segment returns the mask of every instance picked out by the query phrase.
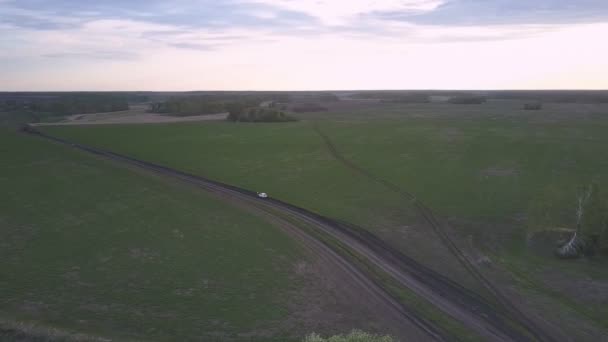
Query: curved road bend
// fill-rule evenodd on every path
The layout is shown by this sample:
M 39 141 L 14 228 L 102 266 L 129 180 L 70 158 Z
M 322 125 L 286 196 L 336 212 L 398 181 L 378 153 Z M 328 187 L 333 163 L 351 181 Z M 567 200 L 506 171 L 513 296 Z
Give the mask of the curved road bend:
M 50 136 L 35 130 L 30 130 L 25 132 L 35 135 L 108 159 L 176 179 L 203 189 L 211 194 L 265 219 L 282 230 L 297 241 L 328 268 L 332 270 L 333 278 L 339 281 L 341 291 L 348 292 L 353 299 L 366 307 L 392 329 L 392 334 L 404 340 L 427 341 L 451 341 L 456 340 L 439 327 L 427 320 L 418 316 L 415 311 L 405 305 L 384 289 L 382 285 L 371 278 L 356 265 L 337 252 L 324 242 L 314 237 L 305 231 L 272 212 L 277 208 L 269 204 L 274 200 L 261 200 L 257 197 L 257 193 L 229 186 L 221 186 L 215 182 L 206 180 L 161 166 L 141 161 L 114 153 L 70 142 L 66 140 Z
M 446 248 L 454 255 L 459 262 L 483 287 L 491 293 L 494 298 L 499 304 L 501 309 L 505 315 L 525 329 L 531 335 L 536 339 L 540 341 L 557 341 L 565 339 L 560 333 L 555 331 L 549 332 L 532 321 L 508 298 L 488 279 L 484 276 L 457 245 L 442 227 L 442 223 L 428 206 L 423 203 L 413 194 L 403 189 L 397 185 L 375 175 L 343 156 L 333 143 L 330 137 L 322 131 L 317 122 L 312 123 L 313 128 L 323 141 L 332 156 L 346 167 L 358 173 L 396 193 L 403 197 L 406 201 L 411 202 L 420 215 L 432 228 Z
M 508 318 L 493 308 L 481 298 L 398 252 L 368 232 L 362 232 L 343 224 L 281 201 L 274 199 L 260 200 L 254 192 L 182 172 L 177 170 L 107 151 L 73 143 L 35 131 L 30 133 L 101 156 L 133 165 L 165 175 L 183 180 L 213 192 L 219 193 L 269 209 L 279 210 L 313 226 L 325 233 L 337 239 L 342 243 L 366 258 L 371 263 L 388 274 L 401 285 L 408 288 L 486 339 L 493 341 L 529 341 L 533 339 L 510 325 Z M 392 299 L 392 310 L 402 311 L 402 316 L 406 318 L 438 340 L 450 339 L 442 335 L 439 329 L 415 316 L 397 301 Z M 359 281 L 369 285 L 374 282 L 361 274 L 352 274 L 356 267 L 349 263 L 350 273 Z M 380 290 L 385 303 L 390 297 L 386 291 Z M 378 283 L 375 287 L 376 296 L 379 296 Z

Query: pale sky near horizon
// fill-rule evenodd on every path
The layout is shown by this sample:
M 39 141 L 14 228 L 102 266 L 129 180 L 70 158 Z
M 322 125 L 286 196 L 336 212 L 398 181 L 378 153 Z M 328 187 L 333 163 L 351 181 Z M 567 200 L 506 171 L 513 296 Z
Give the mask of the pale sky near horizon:
M 302 90 L 359 89 L 608 89 L 608 1 L 604 0 L 311 0 L 108 0 L 89 1 L 73 0 L 0 0 L 0 91 L 140 90 Z

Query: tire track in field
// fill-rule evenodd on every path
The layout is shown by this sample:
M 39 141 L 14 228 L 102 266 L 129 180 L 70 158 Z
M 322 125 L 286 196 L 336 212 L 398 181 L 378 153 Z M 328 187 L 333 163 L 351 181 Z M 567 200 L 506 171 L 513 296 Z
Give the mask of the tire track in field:
M 442 223 L 430 208 L 423 203 L 413 194 L 403 189 L 395 184 L 377 176 L 346 158 L 339 152 L 328 135 L 321 130 L 317 122 L 313 122 L 313 129 L 321 138 L 332 156 L 348 168 L 385 187 L 392 191 L 397 193 L 406 200 L 412 203 L 418 212 L 432 228 L 441 241 L 456 258 L 459 262 L 497 301 L 508 318 L 525 328 L 527 332 L 533 336 L 539 341 L 555 341 L 553 335 L 546 332 L 528 319 L 521 310 L 512 304 L 511 300 L 507 297 L 485 277 L 460 249 L 442 227 Z M 444 221 L 443 225 L 448 225 Z M 474 297 L 480 298 L 476 294 Z
M 315 227 L 319 231 L 336 239 L 353 251 L 364 257 L 374 266 L 383 271 L 404 287 L 409 289 L 460 322 L 479 335 L 490 341 L 530 341 L 528 336 L 509 326 L 503 314 L 497 311 L 480 297 L 433 271 L 420 264 L 396 250 L 374 235 L 355 226 L 331 219 L 279 200 L 271 198 L 261 201 L 255 192 L 187 173 L 167 167 L 108 151 L 74 143 L 30 129 L 30 133 L 103 157 L 135 166 L 168 176 L 180 179 L 202 188 L 215 192 L 219 192 L 234 198 L 253 201 L 259 206 L 264 206 L 281 211 Z M 417 318 L 413 323 L 424 327 L 428 334 L 439 340 L 454 340 L 455 337 L 442 335 L 441 330 L 417 316 L 415 312 L 411 310 L 411 316 L 403 315 L 403 319 Z M 386 295 L 394 299 L 393 305 L 402 305 L 399 300 L 383 289 Z
M 457 340 L 432 322 L 417 315 L 416 311 L 405 305 L 384 288 L 382 284 L 368 275 L 366 271 L 335 250 L 335 246 L 317 238 L 306 231 L 272 212 L 278 209 L 304 222 L 321 227 L 332 221 L 304 210 L 273 199 L 261 200 L 257 197 L 257 193 L 162 166 L 115 153 L 75 143 L 59 138 L 48 135 L 30 127 L 23 130 L 27 133 L 41 137 L 97 156 L 173 178 L 203 189 L 222 199 L 230 202 L 266 219 L 300 242 L 304 248 L 310 252 L 318 259 L 334 270 L 334 276 L 341 280 L 343 291 L 357 293 L 360 297 L 354 299 L 363 303 L 385 321 L 404 338 L 411 338 L 415 336 L 417 340 L 452 341 Z

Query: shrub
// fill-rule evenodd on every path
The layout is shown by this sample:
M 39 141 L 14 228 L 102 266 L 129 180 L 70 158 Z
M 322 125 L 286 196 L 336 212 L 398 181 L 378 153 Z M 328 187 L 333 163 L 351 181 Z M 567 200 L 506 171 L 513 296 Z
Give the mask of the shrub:
M 575 232 L 569 240 L 557 250 L 557 256 L 564 258 L 577 258 L 583 255 L 590 256 L 595 254 L 599 251 L 606 252 L 608 240 L 608 200 L 600 190 L 600 185 L 593 182 L 584 195 L 579 196 L 578 200 L 577 219 L 577 227 Z
M 326 338 L 324 338 L 319 335 L 314 333 L 306 337 L 303 342 L 395 342 L 395 340 L 389 336 L 380 336 L 367 333 L 357 330 L 355 330 L 347 335 L 338 335 Z
M 598 183 L 592 183 L 590 190 L 590 194 L 584 209 L 584 215 L 581 221 L 581 231 L 582 233 L 590 243 L 590 248 L 595 250 L 599 248 L 605 250 L 608 248 L 608 202 L 607 198 L 602 191 Z
M 288 115 L 284 112 L 278 109 L 274 108 L 270 108 L 256 107 L 244 109 L 243 107 L 234 106 L 230 112 L 227 118 L 228 121 L 239 122 L 283 122 L 296 121 L 296 119 Z
M 430 102 L 430 98 L 428 95 L 424 94 L 410 94 L 408 95 L 403 95 L 394 97 L 385 101 L 389 102 L 400 103 L 428 103 Z
M 171 99 L 165 102 L 151 104 L 150 112 L 156 113 L 167 114 L 177 116 L 187 116 L 209 114 L 213 114 L 225 112 L 225 103 L 218 101 L 210 100 L 203 98 L 191 97 L 193 98 L 179 98 Z
M 296 105 L 292 109 L 293 111 L 298 113 L 307 112 L 318 112 L 327 111 L 328 109 L 324 107 L 317 103 L 304 103 Z
M 486 98 L 482 96 L 468 95 L 464 95 L 460 96 L 457 96 L 450 98 L 449 102 L 453 104 L 481 104 L 486 102 Z
M 319 94 L 318 100 L 322 102 L 336 102 L 340 101 L 339 97 L 337 95 L 330 93 Z
M 526 103 L 524 106 L 524 110 L 541 110 L 543 107 L 542 103 Z

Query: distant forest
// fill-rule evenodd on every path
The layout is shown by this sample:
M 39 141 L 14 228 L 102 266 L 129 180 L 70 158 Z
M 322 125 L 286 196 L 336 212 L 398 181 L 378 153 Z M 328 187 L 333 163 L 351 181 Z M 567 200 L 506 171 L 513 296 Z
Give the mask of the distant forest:
M 0 122 L 7 124 L 16 123 L 27 123 L 58 120 L 59 118 L 67 115 L 92 113 L 121 111 L 129 109 L 129 101 L 145 101 L 145 97 L 128 95 L 128 93 L 0 93 Z
M 129 104 L 149 104 L 149 112 L 178 116 L 185 116 L 221 113 L 231 113 L 233 118 L 244 114 L 243 121 L 272 117 L 269 111 L 255 112 L 247 109 L 256 107 L 266 107 L 271 104 L 273 109 L 282 110 L 290 108 L 292 112 L 304 112 L 327 111 L 327 105 L 345 98 L 376 100 L 380 102 L 399 103 L 426 103 L 431 101 L 433 96 L 446 98 L 443 100 L 456 104 L 480 104 L 488 100 L 519 100 L 527 102 L 522 108 L 528 110 L 541 110 L 543 103 L 608 103 L 608 91 L 586 91 L 564 90 L 530 91 L 418 90 L 384 91 L 331 91 L 319 92 L 315 91 L 289 92 L 257 92 L 253 91 L 235 92 L 212 91 L 180 92 L 10 92 L 0 93 L 0 124 L 11 124 L 57 121 L 67 115 L 129 110 Z M 277 115 L 276 120 L 282 121 L 287 116 Z
M 293 117 L 289 116 L 288 114 L 281 110 L 277 108 L 269 108 L 255 107 L 245 108 L 239 109 L 235 107 L 230 112 L 228 117 L 228 121 L 239 122 L 281 122 L 298 121 Z
M 225 94 L 193 95 L 194 96 L 178 96 L 172 97 L 162 102 L 155 102 L 150 105 L 150 112 L 179 116 L 187 116 L 211 114 L 230 112 L 233 108 L 255 107 L 264 102 L 288 102 L 290 99 L 288 93 L 269 93 L 251 94 L 227 93 Z
M 352 94 L 350 97 L 356 99 L 374 99 L 386 102 L 415 103 L 422 103 L 429 102 L 430 96 L 444 96 L 454 98 L 450 102 L 456 104 L 477 104 L 482 103 L 489 99 L 518 100 L 541 102 L 568 103 L 608 103 L 608 91 L 549 90 L 526 91 L 524 90 L 510 91 L 474 91 L 410 90 L 412 91 L 405 90 L 401 91 L 363 91 Z
M 383 92 L 363 92 L 357 93 L 352 95 L 351 98 L 360 99 L 372 99 L 379 100 L 384 102 L 407 103 L 426 103 L 430 102 L 430 95 L 425 93 L 393 92 L 389 91 Z
M 558 90 L 554 90 L 550 91 L 503 91 L 489 92 L 490 98 L 503 99 L 512 99 L 533 100 L 546 102 L 567 103 L 608 103 L 608 91 L 580 91 Z
M 65 115 L 117 111 L 129 109 L 129 97 L 123 94 L 82 93 L 64 93 L 60 94 L 0 94 L 0 111 L 4 111 L 27 110 L 35 112 L 48 113 L 56 115 Z

